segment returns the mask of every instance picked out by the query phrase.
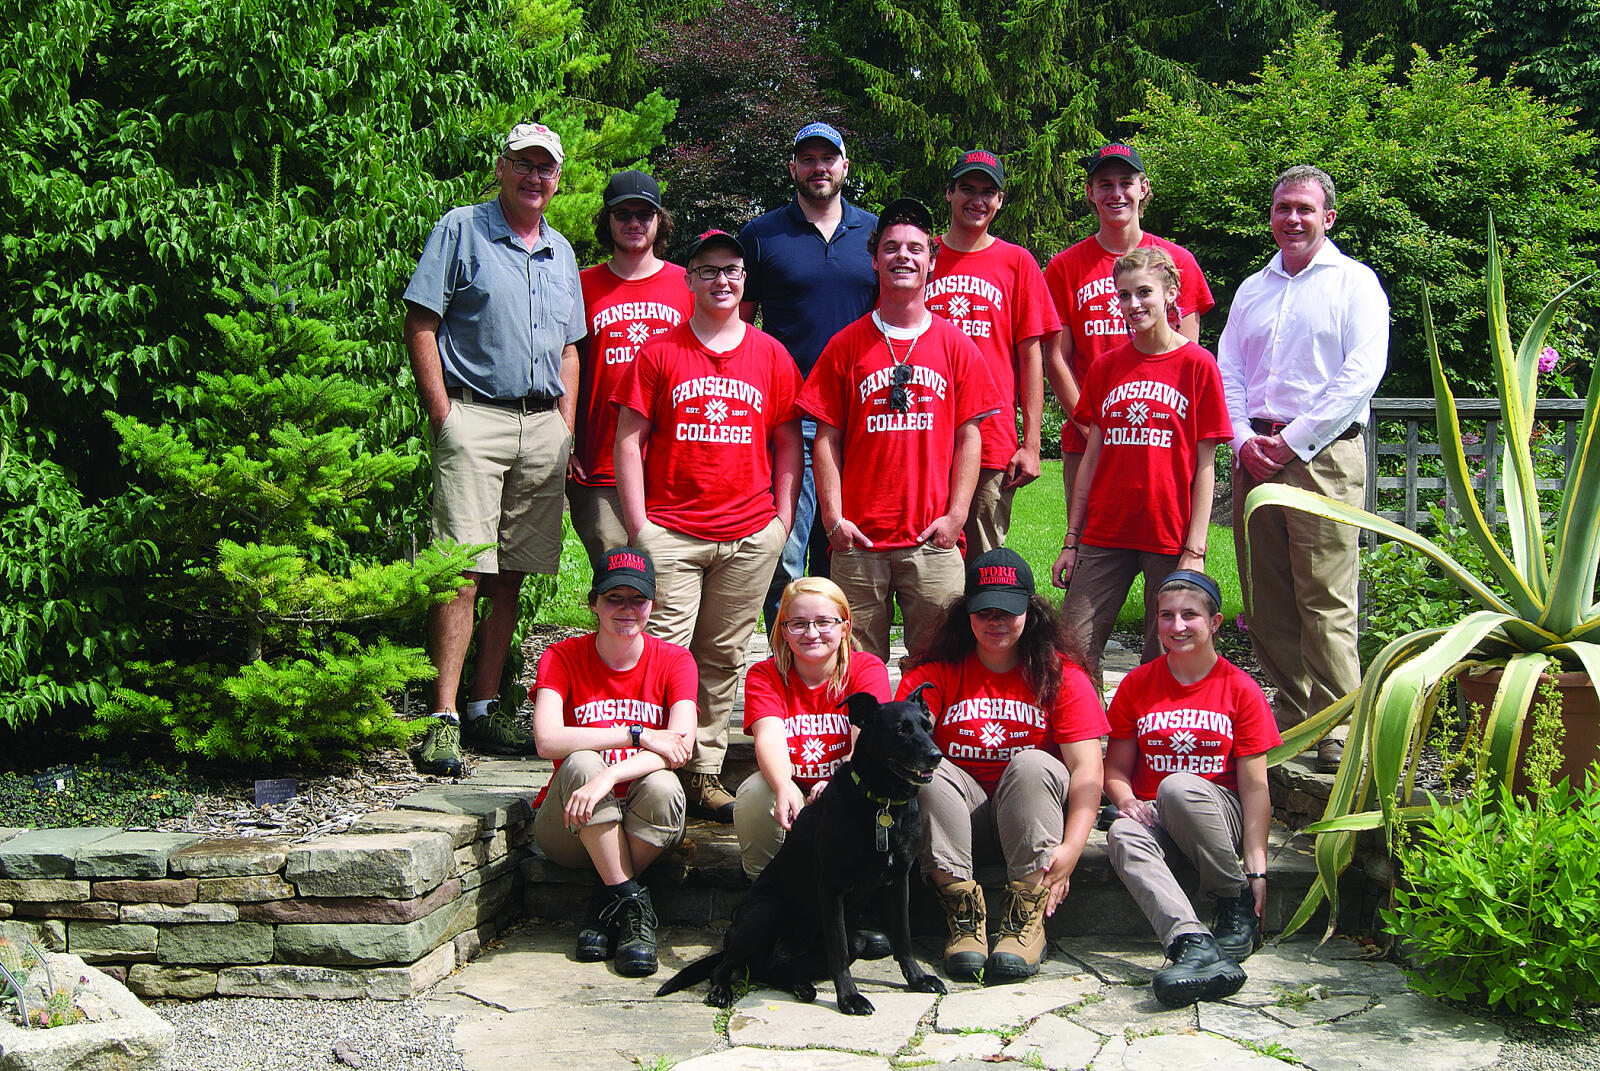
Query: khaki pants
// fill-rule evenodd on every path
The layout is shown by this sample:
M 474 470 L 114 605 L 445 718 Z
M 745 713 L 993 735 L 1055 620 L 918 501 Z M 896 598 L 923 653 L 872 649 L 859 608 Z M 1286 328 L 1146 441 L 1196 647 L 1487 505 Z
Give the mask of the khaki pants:
M 433 441 L 431 455 L 433 488 L 431 518 L 433 538 L 468 544 L 493 544 L 477 560 L 472 570 L 482 573 L 515 572 L 552 574 L 558 572 L 562 542 L 562 494 L 571 436 L 558 411 L 528 414 L 501 407 L 452 399 L 448 414 Z
M 1144 636 L 1141 662 L 1151 662 L 1162 654 L 1157 628 L 1157 595 L 1161 581 L 1177 567 L 1178 556 L 1081 544 L 1063 607 L 1063 625 L 1068 635 L 1081 644 L 1086 662 L 1085 668 L 1098 687 L 1102 684 L 1100 667 L 1105 647 L 1136 576 L 1142 573 L 1144 578 Z
M 745 538 L 726 542 L 705 541 L 647 522 L 636 543 L 651 556 L 657 573 L 656 603 L 649 622 L 650 634 L 690 649 L 699 671 L 698 726 L 694 754 L 683 769 L 691 773 L 720 773 L 727 748 L 729 725 L 749 639 L 759 619 L 763 600 L 787 534 L 776 515 L 763 529 Z
M 963 594 L 965 575 L 962 557 L 957 548 L 942 549 L 928 543 L 915 546 L 878 551 L 854 547 L 834 552 L 831 559 L 831 577 L 847 597 L 853 615 L 853 634 L 863 649 L 887 662 L 890 656 L 890 631 L 895 601 L 899 604 L 908 652 L 918 651 L 925 637 L 935 629 L 946 608 Z
M 1249 551 L 1246 557 L 1243 518 L 1247 493 L 1258 483 L 1237 463 L 1233 469 L 1234 532 L 1240 579 L 1252 607 L 1249 635 L 1261 668 L 1277 689 L 1273 710 L 1280 728 L 1287 730 L 1359 686 L 1360 666 L 1357 648 L 1358 529 L 1276 506 L 1259 510 L 1249 521 Z M 1360 437 L 1332 443 L 1308 464 L 1295 458 L 1270 481 L 1303 488 L 1358 507 L 1363 506 L 1367 464 Z
M 1004 470 L 985 468 L 980 471 L 964 531 L 966 542 L 966 556 L 969 561 L 986 552 L 1003 546 L 1010 526 L 1016 488 L 1003 488 Z
M 600 572 L 603 552 L 614 547 L 626 546 L 629 542 L 621 511 L 619 495 L 615 486 L 588 486 L 569 479 L 566 489 L 573 527 L 584 547 L 594 572 Z
M 1165 950 L 1179 934 L 1210 932 L 1195 914 L 1193 906 L 1169 868 L 1169 852 L 1182 852 L 1198 869 L 1200 893 L 1234 897 L 1247 887 L 1240 860 L 1243 832 L 1242 807 L 1236 794 L 1192 773 L 1168 774 L 1159 786 L 1155 802 L 1159 824 L 1153 829 L 1125 816 L 1113 822 L 1107 835 L 1108 851 L 1113 866 L 1153 928 Z
M 746 875 L 753 881 L 771 861 L 786 840 L 786 833 L 773 815 L 776 799 L 774 792 L 763 774 L 759 770 L 746 778 L 737 789 L 733 822 L 738 841 L 742 865 Z
M 678 778 L 670 771 L 657 771 L 631 781 L 625 798 L 607 797 L 597 804 L 586 828 L 620 821 L 626 833 L 646 843 L 666 850 L 676 845 L 684 834 L 686 807 L 685 793 Z M 534 820 L 534 837 L 541 851 L 556 864 L 579 870 L 591 866 L 589 855 L 578 834 L 566 827 L 564 810 L 571 794 L 605 769 L 604 759 L 594 751 L 571 752 L 554 774 Z
M 975 866 L 1003 860 L 1010 881 L 1019 881 L 1047 867 L 1063 836 L 1069 772 L 1059 757 L 1041 749 L 1029 749 L 1012 757 L 991 798 L 971 775 L 947 758 L 938 765 L 932 782 L 918 793 L 924 828 L 921 860 L 924 873 L 935 868 L 963 881 L 973 879 Z

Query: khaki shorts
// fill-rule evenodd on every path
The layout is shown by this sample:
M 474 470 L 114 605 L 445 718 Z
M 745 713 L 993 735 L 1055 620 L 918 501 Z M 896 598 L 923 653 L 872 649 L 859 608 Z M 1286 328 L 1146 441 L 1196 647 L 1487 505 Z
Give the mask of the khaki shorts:
M 562 540 L 563 495 L 571 433 L 557 411 L 527 414 L 497 406 L 451 399 L 449 412 L 432 445 L 432 535 L 435 540 L 450 540 L 463 544 L 492 544 L 476 561 L 472 571 L 487 574 L 510 572 L 554 574 L 559 569 Z
M 601 570 L 601 558 L 605 551 L 615 547 L 629 545 L 626 527 L 623 521 L 618 489 L 614 486 L 590 486 L 568 479 L 567 494 L 573 527 L 588 554 L 592 570 L 598 574 Z

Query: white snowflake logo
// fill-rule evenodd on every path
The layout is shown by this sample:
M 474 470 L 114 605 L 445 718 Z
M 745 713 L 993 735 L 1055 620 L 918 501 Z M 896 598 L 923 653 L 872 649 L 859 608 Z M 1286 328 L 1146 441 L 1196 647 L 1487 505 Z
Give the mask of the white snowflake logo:
M 704 414 L 707 420 L 713 423 L 720 423 L 728 418 L 729 408 L 725 401 L 718 399 L 712 399 L 705 407 Z
M 1194 734 L 1186 730 L 1178 730 L 1171 735 L 1169 745 L 1174 753 L 1181 755 L 1187 754 L 1197 748 L 1197 740 Z
M 649 327 L 643 322 L 636 321 L 629 324 L 627 331 L 628 342 L 636 346 L 647 340 L 650 335 Z
M 979 730 L 980 739 L 985 747 L 996 748 L 1005 743 L 1007 736 L 1005 728 L 1000 724 L 993 722 L 986 722 Z
M 805 764 L 812 765 L 820 763 L 826 753 L 827 748 L 823 741 L 813 738 L 807 740 L 802 748 L 802 759 Z
M 971 308 L 969 299 L 965 296 L 957 294 L 951 298 L 948 306 L 951 317 L 957 319 L 965 319 L 970 313 Z
M 1134 402 L 1129 405 L 1127 412 L 1127 419 L 1129 423 L 1136 427 L 1143 425 L 1150 417 L 1150 408 L 1143 402 Z

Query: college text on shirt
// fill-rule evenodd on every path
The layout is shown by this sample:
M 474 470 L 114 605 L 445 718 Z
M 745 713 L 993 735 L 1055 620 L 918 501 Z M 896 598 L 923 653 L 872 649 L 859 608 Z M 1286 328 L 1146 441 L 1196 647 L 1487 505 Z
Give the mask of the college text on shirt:
M 907 365 L 910 369 L 910 377 L 905 385 L 908 401 L 908 412 L 869 413 L 864 426 L 869 433 L 934 430 L 934 412 L 913 412 L 919 401 L 932 399 L 919 398 L 913 387 L 924 387 L 942 400 L 947 397 L 949 386 L 945 377 L 935 370 L 919 365 Z M 895 365 L 891 365 L 868 374 L 857 386 L 861 401 L 865 405 L 874 393 L 892 388 Z M 887 396 L 875 400 L 873 404 L 887 406 L 890 402 Z
M 1112 275 L 1108 274 L 1082 285 L 1076 292 L 1077 305 L 1081 313 L 1087 315 L 1095 313 L 1101 314 L 1085 319 L 1081 326 L 1084 336 L 1126 336 L 1127 330 L 1119 305 L 1115 298 L 1115 281 Z M 1096 302 L 1097 298 L 1108 298 L 1105 302 Z
M 946 707 L 941 720 L 945 725 L 962 725 L 956 732 L 957 737 L 974 739 L 977 743 L 967 743 L 958 739 L 947 743 L 944 748 L 948 757 L 996 761 L 1006 761 L 1033 746 L 1033 730 L 1047 730 L 1048 723 L 1045 712 L 1037 706 L 1020 700 L 986 697 L 979 697 L 955 703 Z M 1015 738 L 1022 739 L 1019 745 L 1007 746 L 1007 742 Z
M 968 274 L 953 274 L 929 282 L 925 287 L 925 300 L 929 307 L 944 312 L 954 325 L 971 337 L 990 337 L 992 333 L 992 320 L 998 316 L 1003 305 L 1003 292 L 987 279 Z M 974 313 L 983 313 L 989 318 L 983 319 L 973 318 Z
M 665 710 L 661 705 L 628 698 L 606 698 L 574 706 L 572 714 L 576 725 L 604 727 L 637 724 L 650 728 L 659 728 L 665 726 Z M 629 746 L 607 749 L 601 752 L 603 760 L 608 766 L 617 764 L 636 754 L 638 749 Z
M 1137 719 L 1136 730 L 1143 759 L 1148 769 L 1160 774 L 1191 773 L 1199 775 L 1218 774 L 1225 771 L 1234 736 L 1233 718 L 1225 713 L 1195 708 L 1179 708 L 1148 713 Z
M 627 301 L 604 307 L 592 317 L 591 335 L 602 340 L 603 363 L 607 365 L 631 363 L 642 346 L 651 338 L 681 323 L 683 318 L 680 310 L 668 304 L 652 301 Z M 608 329 L 627 321 L 626 325 L 613 330 Z M 657 321 L 658 326 L 653 327 L 647 321 Z
M 814 781 L 830 778 L 842 763 L 850 738 L 850 724 L 848 716 L 835 713 L 792 714 L 784 719 L 785 731 L 791 741 L 804 741 L 798 748 L 792 748 L 791 759 L 794 765 L 793 777 L 801 780 Z
M 763 412 L 764 396 L 759 388 L 743 380 L 720 376 L 702 376 L 679 383 L 671 391 L 672 404 L 688 416 L 702 416 L 705 422 L 699 423 L 680 418 L 675 429 L 675 438 L 679 441 L 747 445 L 753 441 L 751 424 L 727 423 Z M 689 405 L 684 403 L 708 398 L 703 405 Z
M 1135 380 L 1122 383 L 1110 391 L 1101 405 L 1103 441 L 1108 445 L 1172 448 L 1173 428 L 1154 425 L 1149 421 L 1171 421 L 1174 415 L 1180 420 L 1186 418 L 1190 403 L 1186 395 L 1170 384 L 1152 380 Z M 1153 412 L 1147 402 L 1165 406 L 1169 412 Z M 1122 417 L 1125 423 L 1113 425 L 1107 422 L 1107 417 Z M 1127 402 L 1125 413 L 1114 408 Z

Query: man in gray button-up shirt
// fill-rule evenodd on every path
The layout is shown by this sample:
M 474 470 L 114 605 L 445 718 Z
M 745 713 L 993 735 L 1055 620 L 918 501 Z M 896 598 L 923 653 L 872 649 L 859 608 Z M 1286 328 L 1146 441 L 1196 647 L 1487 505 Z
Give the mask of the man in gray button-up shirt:
M 430 651 L 437 670 L 435 716 L 417 760 L 423 770 L 457 777 L 462 771 L 458 723 L 464 718 L 466 737 L 479 749 L 502 753 L 533 753 L 533 739 L 492 708 L 518 612 L 520 585 L 527 572 L 556 573 L 559 567 L 563 494 L 578 375 L 577 341 L 585 332 L 576 260 L 570 244 L 543 217 L 558 188 L 563 154 L 559 135 L 540 123 L 514 126 L 496 163 L 497 198 L 451 210 L 434 226 L 404 295 L 407 306 L 404 334 L 414 378 L 432 431 L 433 538 L 490 546 L 466 575 L 471 582 L 430 616 Z M 473 628 L 475 600 L 480 592 L 490 600 L 490 612 L 478 629 L 479 652 L 468 704 L 457 713 L 457 693 Z

